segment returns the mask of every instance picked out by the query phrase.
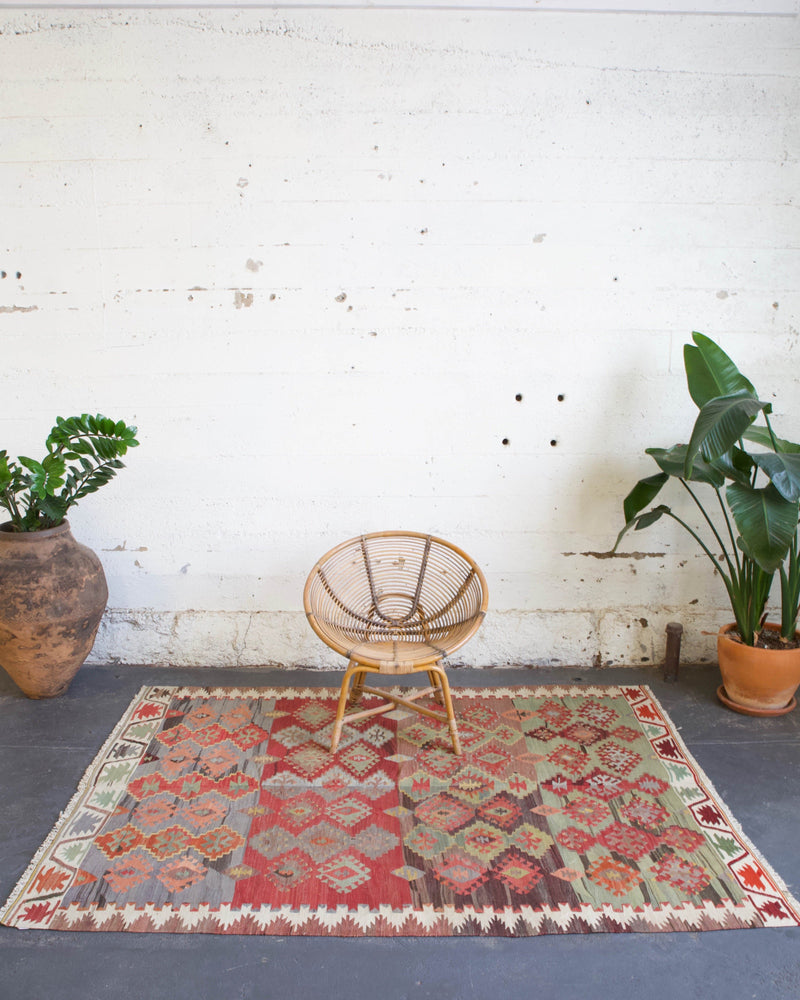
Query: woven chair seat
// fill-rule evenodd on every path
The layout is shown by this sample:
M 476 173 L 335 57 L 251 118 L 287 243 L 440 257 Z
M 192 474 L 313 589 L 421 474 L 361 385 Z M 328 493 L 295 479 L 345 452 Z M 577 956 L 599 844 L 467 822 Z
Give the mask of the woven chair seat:
M 335 547 L 318 561 L 308 577 L 304 593 L 304 607 L 311 626 L 323 642 L 351 661 L 343 681 L 332 746 L 335 751 L 343 722 L 390 710 L 397 703 L 438 719 L 442 716 L 413 702 L 431 694 L 445 707 L 455 752 L 460 752 L 447 679 L 440 662 L 470 639 L 484 619 L 488 598 L 485 577 L 472 559 L 454 545 L 439 538 L 415 532 L 381 532 L 356 537 Z M 366 673 L 404 674 L 427 670 L 431 686 L 404 699 L 363 686 Z M 351 704 L 357 704 L 363 692 L 381 694 L 390 704 L 344 716 L 350 681 L 354 680 Z

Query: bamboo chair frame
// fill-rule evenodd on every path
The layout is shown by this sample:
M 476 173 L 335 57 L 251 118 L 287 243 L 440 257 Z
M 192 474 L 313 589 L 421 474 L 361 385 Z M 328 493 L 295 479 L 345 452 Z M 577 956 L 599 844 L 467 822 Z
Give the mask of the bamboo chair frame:
M 344 723 L 387 712 L 399 706 L 447 723 L 455 755 L 461 751 L 449 684 L 441 661 L 469 640 L 483 621 L 489 600 L 485 577 L 475 562 L 456 545 L 430 535 L 407 531 L 384 531 L 358 536 L 334 547 L 317 562 L 309 574 L 304 591 L 304 607 L 310 625 L 323 642 L 349 660 L 341 686 L 330 750 L 336 752 Z M 365 685 L 367 674 L 400 675 L 426 671 L 430 686 L 407 693 L 404 697 Z M 380 695 L 387 703 L 378 707 L 346 713 L 348 701 L 356 707 L 363 694 Z M 444 714 L 415 703 L 430 696 L 444 708 Z

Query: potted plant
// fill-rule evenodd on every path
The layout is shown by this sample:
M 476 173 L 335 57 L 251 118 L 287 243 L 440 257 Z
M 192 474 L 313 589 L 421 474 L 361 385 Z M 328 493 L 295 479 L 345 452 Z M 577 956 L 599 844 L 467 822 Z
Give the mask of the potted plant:
M 102 565 L 94 552 L 74 540 L 66 516 L 69 509 L 110 481 L 123 466 L 121 459 L 131 447 L 137 446 L 136 428 L 98 415 L 85 414 L 64 419 L 59 416 L 46 441 L 47 452 L 41 462 L 21 455 L 18 460 L 10 459 L 6 450 L 0 450 L 0 505 L 11 518 L 0 526 L 0 663 L 26 695 L 33 698 L 52 697 L 64 693 L 91 649 L 108 596 Z
M 703 334 L 693 333 L 693 343 L 684 346 L 684 363 L 689 394 L 699 410 L 688 444 L 646 449 L 661 471 L 639 481 L 623 501 L 625 524 L 618 537 L 615 550 L 628 530 L 642 530 L 665 516 L 673 519 L 693 537 L 725 583 L 735 622 L 720 629 L 718 653 L 723 682 L 718 692 L 721 701 L 738 711 L 762 715 L 780 714 L 794 707 L 794 692 L 800 684 L 800 644 L 797 627 L 800 598 L 800 566 L 798 562 L 798 502 L 800 498 L 800 445 L 777 437 L 770 421 L 772 405 L 760 399 L 753 386 L 721 348 Z M 696 507 L 700 524 L 693 524 L 665 504 L 651 505 L 668 481 L 677 480 Z M 774 577 L 779 575 L 781 588 L 781 623 L 767 623 L 766 607 Z

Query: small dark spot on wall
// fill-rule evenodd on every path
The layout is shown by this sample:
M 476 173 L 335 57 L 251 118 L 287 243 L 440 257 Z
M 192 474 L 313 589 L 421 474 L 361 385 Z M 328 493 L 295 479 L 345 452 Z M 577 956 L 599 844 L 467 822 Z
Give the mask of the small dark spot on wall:
M 502 441 L 503 446 L 509 446 L 511 441 L 507 438 L 503 438 Z
M 562 403 L 565 399 L 565 394 L 561 393 L 557 395 L 557 400 Z
M 647 619 L 643 617 L 639 619 L 639 623 L 643 628 L 648 627 L 648 623 L 649 624 Z
M 779 307 L 779 303 L 780 302 L 776 301 L 772 303 L 772 305 L 773 309 L 777 310 Z
M 427 234 L 428 233 L 428 229 L 426 228 L 424 228 L 420 230 L 420 234 L 423 235 Z
M 556 447 L 558 443 L 556 439 L 551 439 L 550 442 L 549 441 L 551 447 Z
M 515 395 L 515 400 L 520 403 L 523 399 L 523 396 L 520 392 Z
M 335 297 L 335 301 L 340 303 L 345 302 L 347 298 L 347 294 L 344 292 L 342 292 Z
M 17 280 L 21 279 L 22 275 L 23 274 L 19 271 L 17 271 L 15 276 Z
M 4 271 L 0 271 L 0 279 L 5 279 L 7 275 L 8 274 Z
M 275 293 L 271 293 L 269 297 L 269 301 L 275 301 L 277 296 L 276 295 Z

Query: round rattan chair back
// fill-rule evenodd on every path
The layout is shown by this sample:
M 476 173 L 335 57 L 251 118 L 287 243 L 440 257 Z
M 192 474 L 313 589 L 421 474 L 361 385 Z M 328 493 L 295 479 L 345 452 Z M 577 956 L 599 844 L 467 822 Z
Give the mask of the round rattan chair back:
M 431 693 L 445 707 L 456 754 L 460 752 L 447 679 L 440 661 L 462 646 L 479 627 L 487 610 L 488 594 L 485 577 L 475 562 L 454 544 L 433 536 L 409 531 L 367 533 L 337 545 L 318 561 L 309 575 L 304 592 L 304 606 L 311 627 L 327 645 L 351 660 L 343 682 L 332 744 L 335 751 L 341 731 L 350 680 L 355 677 L 351 702 L 355 704 L 364 692 L 379 694 L 391 701 L 388 705 L 347 716 L 349 720 L 389 710 L 397 703 L 436 718 L 441 717 L 413 702 Z M 432 686 L 402 699 L 364 686 L 366 672 L 402 674 L 426 670 Z
M 310 574 L 305 588 L 304 603 L 310 624 L 324 642 L 347 657 L 356 645 L 401 642 L 421 643 L 439 651 L 439 657 L 449 655 L 466 642 L 479 626 L 485 613 L 488 599 L 485 578 L 476 563 L 457 547 L 439 538 L 414 532 L 382 532 L 357 537 L 338 545 L 319 560 Z M 376 657 L 383 664 L 386 657 Z

